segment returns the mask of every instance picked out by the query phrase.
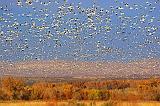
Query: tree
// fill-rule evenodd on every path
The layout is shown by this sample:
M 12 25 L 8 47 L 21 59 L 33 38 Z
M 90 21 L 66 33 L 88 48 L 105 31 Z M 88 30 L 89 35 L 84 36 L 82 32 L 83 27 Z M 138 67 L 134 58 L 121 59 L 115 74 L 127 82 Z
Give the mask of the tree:
M 102 100 L 102 92 L 100 90 L 92 89 L 93 90 L 89 90 L 88 97 L 89 100 Z
M 43 99 L 46 100 L 52 99 L 56 100 L 57 99 L 56 96 L 56 90 L 53 88 L 46 88 L 43 93 Z
M 6 94 L 9 98 L 10 100 L 13 99 L 21 99 L 20 92 L 24 89 L 25 85 L 24 81 L 20 79 L 16 78 L 18 79 L 11 77 L 4 77 L 3 79 L 2 77 L 1 86 L 2 84 L 2 89 Z

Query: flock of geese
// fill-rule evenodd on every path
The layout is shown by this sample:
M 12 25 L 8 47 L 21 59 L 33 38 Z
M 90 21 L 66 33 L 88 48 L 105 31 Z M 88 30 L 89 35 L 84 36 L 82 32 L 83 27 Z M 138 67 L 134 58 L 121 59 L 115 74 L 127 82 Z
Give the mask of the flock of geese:
M 0 4 L 0 60 L 8 61 L 17 60 L 31 60 L 60 59 L 83 60 L 112 60 L 116 59 L 121 60 L 156 57 L 160 56 L 160 0 L 147 0 L 138 1 L 138 0 L 133 3 L 128 0 L 124 1 L 120 0 L 90 0 L 86 1 L 76 0 L 77 1 L 71 0 L 16 0 L 15 2 L 11 1 L 6 3 L 2 0 Z

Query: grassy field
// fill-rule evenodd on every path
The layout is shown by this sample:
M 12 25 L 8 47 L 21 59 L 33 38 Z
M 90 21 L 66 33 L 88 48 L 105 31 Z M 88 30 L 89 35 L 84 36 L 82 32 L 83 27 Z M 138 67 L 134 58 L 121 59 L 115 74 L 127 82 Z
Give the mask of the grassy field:
M 6 102 L 0 103 L 0 106 L 160 106 L 160 102 L 109 102 L 101 101 L 95 102 L 87 101 L 79 102 L 73 101 L 69 101 L 71 102 Z

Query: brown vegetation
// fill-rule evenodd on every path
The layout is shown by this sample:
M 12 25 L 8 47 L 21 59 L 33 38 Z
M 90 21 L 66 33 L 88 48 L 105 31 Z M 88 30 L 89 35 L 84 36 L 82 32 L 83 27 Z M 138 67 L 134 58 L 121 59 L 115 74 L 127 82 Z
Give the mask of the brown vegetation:
M 94 81 L 84 81 L 64 82 L 55 83 L 47 82 L 36 82 L 32 84 L 25 83 L 27 82 L 20 78 L 7 77 L 3 77 L 2 79 L 1 77 L 0 92 L 0 100 L 106 100 L 113 100 L 118 101 L 116 100 L 125 101 L 137 101 L 141 100 L 146 101 L 160 101 L 160 79 L 154 79 L 154 78 L 146 80 L 114 80 Z

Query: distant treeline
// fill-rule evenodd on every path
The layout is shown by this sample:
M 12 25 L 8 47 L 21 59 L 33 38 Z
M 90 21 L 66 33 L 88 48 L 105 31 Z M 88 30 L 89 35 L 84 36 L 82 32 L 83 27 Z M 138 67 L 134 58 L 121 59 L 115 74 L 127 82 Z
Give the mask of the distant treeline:
M 32 84 L 28 84 L 26 80 L 23 80 L 23 78 L 7 77 L 2 77 L 0 83 L 0 100 L 117 100 L 128 101 L 141 100 L 156 101 L 160 101 L 160 79 L 150 78 L 152 79 L 138 80 L 114 80 L 94 81 L 78 81 L 53 83 L 51 82 L 45 82 L 39 81 L 41 82 L 35 82 Z

